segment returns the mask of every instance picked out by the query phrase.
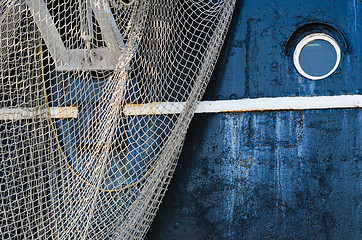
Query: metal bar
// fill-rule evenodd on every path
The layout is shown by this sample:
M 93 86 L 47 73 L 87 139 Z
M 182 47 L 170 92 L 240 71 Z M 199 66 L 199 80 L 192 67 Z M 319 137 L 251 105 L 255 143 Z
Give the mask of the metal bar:
M 96 1 L 90 1 L 90 4 L 93 11 L 100 27 L 102 35 L 109 49 L 109 52 L 113 58 L 113 62 L 117 63 L 119 57 L 121 52 L 120 46 L 123 46 L 124 44 L 120 34 L 116 23 L 110 8 L 108 4 L 107 0 L 98 0 Z
M 66 49 L 62 41 L 59 33 L 48 10 L 46 5 L 43 0 L 25 0 L 25 1 L 29 8 L 32 14 L 34 21 L 38 27 L 41 34 L 41 36 L 44 40 L 47 46 L 49 51 L 52 56 L 55 63 L 56 67 L 62 66 L 66 63 L 65 60 L 64 53 Z
M 200 102 L 195 112 L 196 113 L 211 113 L 234 112 L 265 111 L 290 110 L 300 110 L 323 109 L 348 108 L 362 108 L 362 95 L 344 95 L 342 96 L 328 96 L 306 97 L 288 97 L 266 98 L 232 100 L 210 101 L 206 101 Z M 184 108 L 186 104 L 185 102 L 154 102 L 156 103 L 140 104 L 129 104 L 124 107 L 124 115 L 150 115 L 173 114 L 179 114 Z
M 107 1 L 103 0 L 99 0 L 99 4 L 95 4 L 94 1 L 90 1 L 96 18 L 100 25 L 103 36 L 107 44 L 107 48 L 103 48 L 91 49 L 91 61 L 85 58 L 85 50 L 81 49 L 66 49 L 66 48 L 54 23 L 52 17 L 43 0 L 25 0 L 31 12 L 35 22 L 48 49 L 55 63 L 56 69 L 58 71 L 95 70 L 113 70 L 117 64 L 120 53 L 120 49 L 118 41 L 123 45 L 123 41 L 119 32 Z
M 67 64 L 57 67 L 57 71 L 74 71 L 81 70 L 79 71 L 90 70 L 114 70 L 116 63 L 113 58 L 108 48 L 96 48 L 91 50 L 91 61 L 87 61 L 85 58 L 85 50 L 81 49 L 77 49 L 67 50 L 64 53 Z

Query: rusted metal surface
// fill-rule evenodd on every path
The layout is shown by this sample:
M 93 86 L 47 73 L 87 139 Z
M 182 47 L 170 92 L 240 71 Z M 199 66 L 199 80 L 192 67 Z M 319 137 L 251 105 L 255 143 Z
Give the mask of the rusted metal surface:
M 362 114 L 360 110 L 320 110 L 222 114 L 203 116 L 196 116 L 187 138 L 173 184 L 162 207 L 151 233 L 152 239 L 359 239 L 360 221 L 358 210 L 360 203 L 360 171 L 362 132 L 355 127 L 362 125 Z
M 207 114 L 196 115 L 190 127 L 176 173 L 147 239 L 357 239 L 361 239 L 361 204 L 362 116 L 361 109 L 343 109 L 305 110 Z M 260 1 L 247 0 L 238 2 L 227 40 L 206 93 L 203 100 L 219 100 L 276 97 L 358 95 L 362 94 L 361 67 L 361 19 L 362 3 L 358 0 L 328 1 L 314 1 L 286 0 Z M 292 63 L 293 49 L 302 35 L 315 31 L 327 31 L 340 44 L 342 53 L 341 62 L 335 73 L 323 80 L 313 81 L 300 76 Z

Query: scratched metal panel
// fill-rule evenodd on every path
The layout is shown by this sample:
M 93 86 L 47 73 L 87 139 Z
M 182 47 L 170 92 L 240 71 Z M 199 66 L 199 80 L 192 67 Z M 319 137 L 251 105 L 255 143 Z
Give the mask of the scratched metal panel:
M 195 116 L 190 127 L 181 156 L 180 162 L 160 210 L 146 239 L 357 239 L 361 239 L 361 206 L 362 114 L 360 109 L 323 110 L 204 114 Z M 362 4 L 360 0 L 313 1 L 289 0 L 247 0 L 238 2 L 226 42 L 206 93 L 204 99 L 233 99 L 290 96 L 315 96 L 353 94 L 362 94 L 361 62 Z M 334 74 L 323 80 L 311 81 L 298 74 L 294 67 L 290 53 L 296 43 L 289 37 L 304 25 L 313 23 L 317 26 L 322 23 L 330 26 L 342 40 L 342 61 Z

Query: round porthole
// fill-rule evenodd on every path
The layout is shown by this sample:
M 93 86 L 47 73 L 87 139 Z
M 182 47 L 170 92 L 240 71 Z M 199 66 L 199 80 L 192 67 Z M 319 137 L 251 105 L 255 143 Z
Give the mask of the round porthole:
M 341 56 L 341 51 L 339 46 L 337 42 L 330 36 L 326 34 L 320 33 L 315 33 L 307 36 L 300 41 L 297 45 L 295 49 L 293 58 L 294 64 L 298 72 L 305 77 L 313 80 L 317 80 L 325 78 L 332 74 L 337 68 L 340 62 Z

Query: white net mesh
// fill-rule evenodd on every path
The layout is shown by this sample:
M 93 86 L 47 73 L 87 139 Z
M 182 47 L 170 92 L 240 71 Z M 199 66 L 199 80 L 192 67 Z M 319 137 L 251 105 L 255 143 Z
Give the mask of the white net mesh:
M 143 239 L 154 217 L 174 171 L 186 132 L 198 101 L 205 89 L 225 35 L 235 1 L 189 0 L 184 1 L 146 0 L 125 1 L 117 0 L 2 0 L 0 7 L 0 179 L 0 239 Z

